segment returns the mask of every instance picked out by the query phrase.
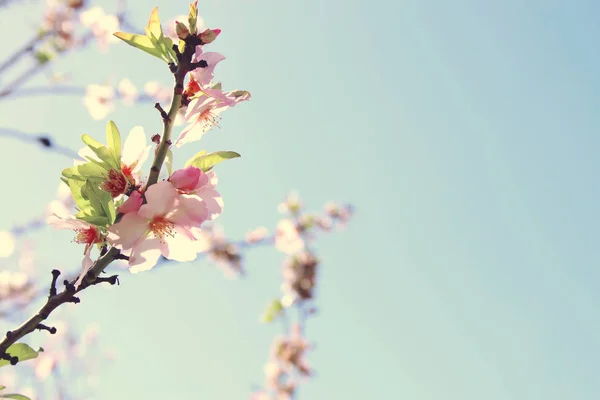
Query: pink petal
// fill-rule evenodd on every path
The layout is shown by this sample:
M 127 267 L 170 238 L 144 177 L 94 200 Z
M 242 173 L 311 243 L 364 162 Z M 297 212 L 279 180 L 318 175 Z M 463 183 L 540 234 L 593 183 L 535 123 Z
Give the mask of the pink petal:
M 75 218 L 71 216 L 64 218 L 60 218 L 56 215 L 51 215 L 47 217 L 46 222 L 51 225 L 58 229 L 69 229 L 71 230 L 86 229 L 90 228 L 92 225 L 84 221 Z
M 156 265 L 161 255 L 161 244 L 160 239 L 154 237 L 141 240 L 133 249 L 129 261 L 130 271 L 133 273 L 149 270 Z
M 208 219 L 208 211 L 206 205 L 199 196 L 193 195 L 182 194 L 178 196 L 179 202 L 177 207 L 168 217 L 168 219 L 177 225 L 187 227 L 198 227 Z
M 143 199 L 141 193 L 135 190 L 124 203 L 118 208 L 118 212 L 124 214 L 132 212 L 137 212 L 140 208 L 143 202 Z
M 197 257 L 193 241 L 188 235 L 185 229 L 179 226 L 175 226 L 175 232 L 176 232 L 174 236 L 168 236 L 164 239 L 166 244 L 163 248 L 162 255 L 168 259 L 182 262 L 191 261 Z
M 164 215 L 174 209 L 178 194 L 177 192 L 171 183 L 167 181 L 161 181 L 149 187 L 145 194 L 147 202 L 148 203 L 143 205 L 137 213 L 141 216 L 151 219 L 155 217 Z
M 189 166 L 183 169 L 180 169 L 174 172 L 169 179 L 175 188 L 182 191 L 192 191 L 198 186 L 202 172 L 199 168 L 193 166 Z
M 108 230 L 107 241 L 112 245 L 124 250 L 132 248 L 136 243 L 138 241 L 145 236 L 148 230 L 148 219 L 143 217 L 136 213 L 126 213 L 118 223 L 111 226 Z
M 92 245 L 88 245 L 85 250 L 83 262 L 82 260 L 82 269 L 75 284 L 75 288 L 78 288 L 80 284 L 81 284 L 87 273 L 92 267 L 93 266 L 93 262 L 91 258 L 91 251 Z

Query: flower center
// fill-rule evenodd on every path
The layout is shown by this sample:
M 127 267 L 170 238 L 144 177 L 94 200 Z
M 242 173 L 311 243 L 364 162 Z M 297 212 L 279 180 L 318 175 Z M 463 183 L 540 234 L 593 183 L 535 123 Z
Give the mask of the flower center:
M 90 245 L 96 243 L 101 242 L 101 236 L 98 231 L 94 226 L 90 226 L 89 228 L 76 230 L 76 236 L 74 241 L 79 244 L 86 244 Z
M 211 108 L 208 108 L 199 114 L 196 122 L 202 126 L 203 130 L 209 130 L 212 126 L 216 126 L 220 128 L 218 122 L 221 118 L 217 114 L 213 113 Z
M 164 241 L 165 236 L 169 236 L 174 237 L 176 232 L 174 231 L 175 226 L 172 222 L 165 218 L 161 216 L 157 216 L 152 219 L 149 224 L 149 228 L 154 235 L 154 236 L 158 238 L 162 241 Z
M 101 188 L 103 190 L 110 193 L 113 198 L 125 193 L 126 193 L 129 183 L 123 172 L 112 169 L 108 172 L 106 180 L 102 183 Z

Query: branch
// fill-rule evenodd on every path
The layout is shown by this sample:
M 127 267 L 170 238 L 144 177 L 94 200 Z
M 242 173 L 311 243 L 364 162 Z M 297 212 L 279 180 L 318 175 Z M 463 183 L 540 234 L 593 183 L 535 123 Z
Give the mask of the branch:
M 0 137 L 10 137 L 25 142 L 37 143 L 47 150 L 63 155 L 71 159 L 81 159 L 81 157 L 73 150 L 65 146 L 56 144 L 49 134 L 43 133 L 38 133 L 30 134 L 14 129 L 0 127 Z
M 13 65 L 21 58 L 26 55 L 30 54 L 35 49 L 35 45 L 42 39 L 49 35 L 50 32 L 46 32 L 39 34 L 37 34 L 26 42 L 22 47 L 10 56 L 5 61 L 0 64 L 0 73 L 4 72 L 5 70 L 9 68 Z

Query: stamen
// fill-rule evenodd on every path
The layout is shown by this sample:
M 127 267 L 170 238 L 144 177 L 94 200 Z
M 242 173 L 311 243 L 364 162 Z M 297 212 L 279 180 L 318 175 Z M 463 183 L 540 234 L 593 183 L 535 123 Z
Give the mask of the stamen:
M 155 237 L 159 238 L 161 242 L 164 242 L 165 235 L 166 236 L 174 237 L 176 232 L 174 231 L 175 226 L 172 222 L 165 218 L 161 216 L 154 218 L 149 224 L 149 229 L 154 233 Z

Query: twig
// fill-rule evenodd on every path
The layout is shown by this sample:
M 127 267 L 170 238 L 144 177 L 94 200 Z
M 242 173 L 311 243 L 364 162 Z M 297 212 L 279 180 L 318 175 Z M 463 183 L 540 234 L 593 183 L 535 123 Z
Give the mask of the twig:
M 41 133 L 30 134 L 14 129 L 0 127 L 0 137 L 9 137 L 26 142 L 36 143 L 48 150 L 65 156 L 71 159 L 82 159 L 74 150 L 64 146 L 56 144 L 49 134 Z

